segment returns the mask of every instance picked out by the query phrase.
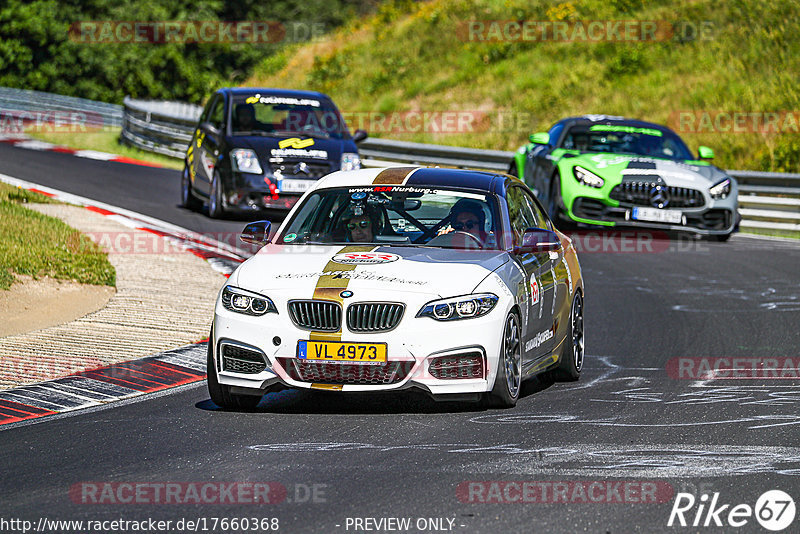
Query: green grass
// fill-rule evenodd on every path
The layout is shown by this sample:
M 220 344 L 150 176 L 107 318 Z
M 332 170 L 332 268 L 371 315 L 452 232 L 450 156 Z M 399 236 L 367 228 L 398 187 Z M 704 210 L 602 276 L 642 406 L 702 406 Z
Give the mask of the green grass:
M 115 286 L 115 269 L 109 262 L 106 255 L 87 237 L 59 220 L 25 208 L 23 203 L 42 202 L 52 202 L 47 197 L 5 184 L 0 183 L 0 290 L 7 290 L 15 280 L 14 274 L 30 276 L 36 278 L 46 276 L 89 284 Z
M 588 113 L 623 115 L 669 125 L 680 110 L 775 112 L 800 110 L 800 33 L 794 1 L 716 0 L 645 2 L 641 0 L 589 0 L 575 3 L 544 0 L 432 0 L 425 2 L 393 0 L 383 2 L 375 15 L 343 27 L 320 42 L 293 46 L 260 65 L 244 85 L 320 90 L 329 94 L 345 112 L 439 111 L 452 110 L 499 112 L 520 119 L 515 125 L 499 128 L 494 118 L 484 130 L 453 134 L 429 132 L 393 133 L 370 132 L 373 136 L 484 148 L 512 150 L 526 142 L 529 133 L 544 130 L 562 117 Z M 712 29 L 707 39 L 673 39 L 657 42 L 468 42 L 459 37 L 458 29 L 469 20 L 589 21 L 594 20 L 636 20 L 702 25 Z M 800 131 L 777 134 L 743 133 L 680 133 L 695 152 L 699 144 L 714 147 L 718 165 L 725 168 L 800 172 Z
M 174 169 L 183 169 L 183 164 L 182 160 L 140 150 L 136 148 L 118 143 L 120 128 L 109 128 L 105 130 L 81 132 L 42 132 L 28 131 L 27 134 L 36 139 L 77 149 L 94 150 L 116 154 L 127 157 L 146 161 Z

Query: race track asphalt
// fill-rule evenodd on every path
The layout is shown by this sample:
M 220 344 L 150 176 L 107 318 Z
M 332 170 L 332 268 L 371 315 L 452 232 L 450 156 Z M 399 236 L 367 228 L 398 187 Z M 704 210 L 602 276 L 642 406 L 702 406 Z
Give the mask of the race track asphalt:
M 580 256 L 586 287 L 586 365 L 579 383 L 529 382 L 516 409 L 498 410 L 431 401 L 415 394 L 348 396 L 286 392 L 268 395 L 253 414 L 216 410 L 202 383 L 97 410 L 88 410 L 0 430 L 0 519 L 61 520 L 203 519 L 210 530 L 214 518 L 279 518 L 280 532 L 367 532 L 357 518 L 411 518 L 410 532 L 445 531 L 469 532 L 723 532 L 732 528 L 666 527 L 677 492 L 718 494 L 718 505 L 754 504 L 763 492 L 777 488 L 800 500 L 800 379 L 682 379 L 677 376 L 678 358 L 795 359 L 800 345 L 800 247 L 793 243 L 737 235 L 727 244 L 680 239 L 646 253 L 586 252 Z M 177 207 L 179 173 L 0 147 L 0 172 L 151 215 L 201 232 L 221 224 Z M 273 504 L 87 504 L 94 483 L 244 482 L 276 482 L 287 490 L 287 498 Z M 541 483 L 529 498 L 552 501 L 552 483 L 568 482 L 569 502 L 477 502 L 481 497 L 522 498 L 510 481 Z M 657 485 L 657 503 L 616 502 L 643 483 Z M 581 497 L 576 485 L 605 487 L 591 499 Z M 737 532 L 766 532 L 752 516 Z M 693 522 L 697 505 L 685 517 Z M 785 532 L 797 532 L 798 519 Z

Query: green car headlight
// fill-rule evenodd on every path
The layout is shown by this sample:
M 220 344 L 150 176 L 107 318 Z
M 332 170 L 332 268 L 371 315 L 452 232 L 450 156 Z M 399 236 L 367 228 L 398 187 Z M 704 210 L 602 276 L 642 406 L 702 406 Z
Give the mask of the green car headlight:
M 594 188 L 601 188 L 604 184 L 604 179 L 589 171 L 579 166 L 575 166 L 573 169 L 573 174 L 577 181 L 583 185 Z

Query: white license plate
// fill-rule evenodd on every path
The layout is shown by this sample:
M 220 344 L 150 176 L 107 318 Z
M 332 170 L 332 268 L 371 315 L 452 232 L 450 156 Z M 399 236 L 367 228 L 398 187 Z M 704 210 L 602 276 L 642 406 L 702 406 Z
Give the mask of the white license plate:
M 682 212 L 678 211 L 658 209 L 654 208 L 643 208 L 633 207 L 631 215 L 632 219 L 646 221 L 679 224 L 682 222 Z
M 303 193 L 312 187 L 316 182 L 316 180 L 288 179 L 284 179 L 281 184 L 280 189 L 283 192 L 299 193 Z

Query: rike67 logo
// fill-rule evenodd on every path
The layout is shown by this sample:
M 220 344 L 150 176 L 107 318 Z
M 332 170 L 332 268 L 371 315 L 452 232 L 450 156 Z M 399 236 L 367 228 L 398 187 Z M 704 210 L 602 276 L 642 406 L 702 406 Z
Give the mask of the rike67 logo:
M 757 499 L 754 507 L 744 503 L 735 505 L 720 503 L 720 493 L 715 492 L 710 498 L 708 494 L 702 494 L 698 500 L 692 493 L 677 493 L 668 521 L 667 526 L 716 527 L 727 527 L 740 528 L 750 523 L 753 517 L 764 528 L 771 531 L 782 531 L 793 523 L 796 513 L 795 503 L 791 496 L 780 490 L 771 490 L 764 493 Z

